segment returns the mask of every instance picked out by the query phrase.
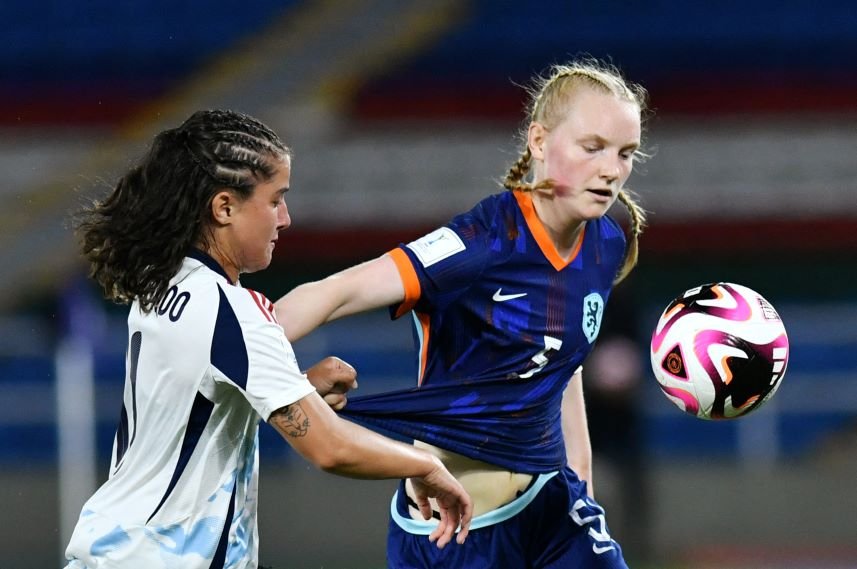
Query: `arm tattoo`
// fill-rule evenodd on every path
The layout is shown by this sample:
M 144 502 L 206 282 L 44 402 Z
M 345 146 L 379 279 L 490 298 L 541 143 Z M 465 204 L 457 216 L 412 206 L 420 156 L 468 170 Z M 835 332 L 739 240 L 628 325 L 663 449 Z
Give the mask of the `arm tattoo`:
M 302 408 L 299 402 L 275 410 L 270 416 L 269 421 L 273 423 L 282 431 L 292 437 L 301 437 L 307 434 L 310 424 L 309 419 Z

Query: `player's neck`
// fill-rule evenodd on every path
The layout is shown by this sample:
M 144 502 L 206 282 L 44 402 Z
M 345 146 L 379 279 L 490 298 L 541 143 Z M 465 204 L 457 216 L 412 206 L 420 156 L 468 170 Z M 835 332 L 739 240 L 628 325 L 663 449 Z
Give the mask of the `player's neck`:
M 540 200 L 534 199 L 533 204 L 538 218 L 561 258 L 567 261 L 572 254 L 576 251 L 585 225 L 585 221 L 575 220 L 571 222 L 561 219 L 557 214 L 556 210 L 545 206 Z

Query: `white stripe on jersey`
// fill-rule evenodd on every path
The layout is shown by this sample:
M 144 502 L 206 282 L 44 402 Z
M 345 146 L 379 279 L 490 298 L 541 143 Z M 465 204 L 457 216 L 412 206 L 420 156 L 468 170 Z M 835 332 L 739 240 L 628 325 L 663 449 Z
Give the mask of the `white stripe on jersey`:
M 259 420 L 315 391 L 300 371 L 292 349 L 275 318 L 272 303 L 261 294 L 231 284 L 223 275 L 198 259 L 186 258 L 163 301 L 147 315 L 134 302 L 128 318 L 129 338 L 122 416 L 114 444 L 109 479 L 86 503 L 65 555 L 75 566 L 183 567 L 256 567 L 258 537 L 256 519 Z

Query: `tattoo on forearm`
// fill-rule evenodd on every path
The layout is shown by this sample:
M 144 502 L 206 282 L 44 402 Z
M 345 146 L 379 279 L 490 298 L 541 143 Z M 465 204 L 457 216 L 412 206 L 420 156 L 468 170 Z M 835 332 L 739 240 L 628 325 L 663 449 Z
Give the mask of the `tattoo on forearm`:
M 273 412 L 270 417 L 270 421 L 291 437 L 301 437 L 307 435 L 310 424 L 309 420 L 299 402 L 281 408 Z

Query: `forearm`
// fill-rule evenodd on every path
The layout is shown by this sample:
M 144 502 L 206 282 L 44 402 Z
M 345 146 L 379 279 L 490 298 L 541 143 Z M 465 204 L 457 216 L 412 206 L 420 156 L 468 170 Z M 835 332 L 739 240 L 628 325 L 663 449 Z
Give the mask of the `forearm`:
M 387 438 L 338 417 L 317 394 L 312 394 L 297 402 L 272 413 L 268 421 L 300 455 L 318 467 L 328 472 L 355 478 L 375 479 L 425 477 L 440 465 L 440 461 L 427 452 Z
M 274 303 L 277 317 L 290 341 L 295 341 L 325 323 L 349 315 L 371 310 L 401 302 L 404 298 L 404 288 L 395 264 L 388 254 L 355 266 L 330 276 L 322 280 L 300 285 Z
M 292 342 L 296 341 L 323 324 L 333 319 L 342 302 L 337 296 L 335 287 L 328 283 L 328 279 L 303 284 L 298 286 L 275 302 L 275 310 L 277 318 L 284 330 L 287 338 Z
M 562 425 L 568 463 L 581 479 L 587 482 L 589 495 L 594 497 L 594 488 L 592 466 L 592 452 L 584 401 L 581 374 L 576 372 L 563 395 L 562 412 Z
M 383 437 L 338 417 L 323 401 L 317 393 L 311 393 L 298 401 L 276 410 L 268 418 L 269 423 L 304 457 L 325 471 L 344 476 L 369 479 L 410 478 L 416 491 L 415 499 L 425 520 L 431 519 L 432 509 L 429 498 L 434 498 L 440 512 L 440 521 L 429 536 L 430 541 L 437 541 L 437 545 L 442 548 L 452 539 L 459 525 L 461 530 L 455 540 L 461 545 L 466 538 L 472 515 L 472 502 L 466 491 L 437 458 L 427 452 Z
M 336 450 L 332 454 L 330 462 L 320 467 L 325 471 L 348 477 L 366 479 L 376 479 L 425 477 L 442 463 L 430 453 L 414 447 L 382 436 L 348 421 L 343 421 L 343 427 Z

